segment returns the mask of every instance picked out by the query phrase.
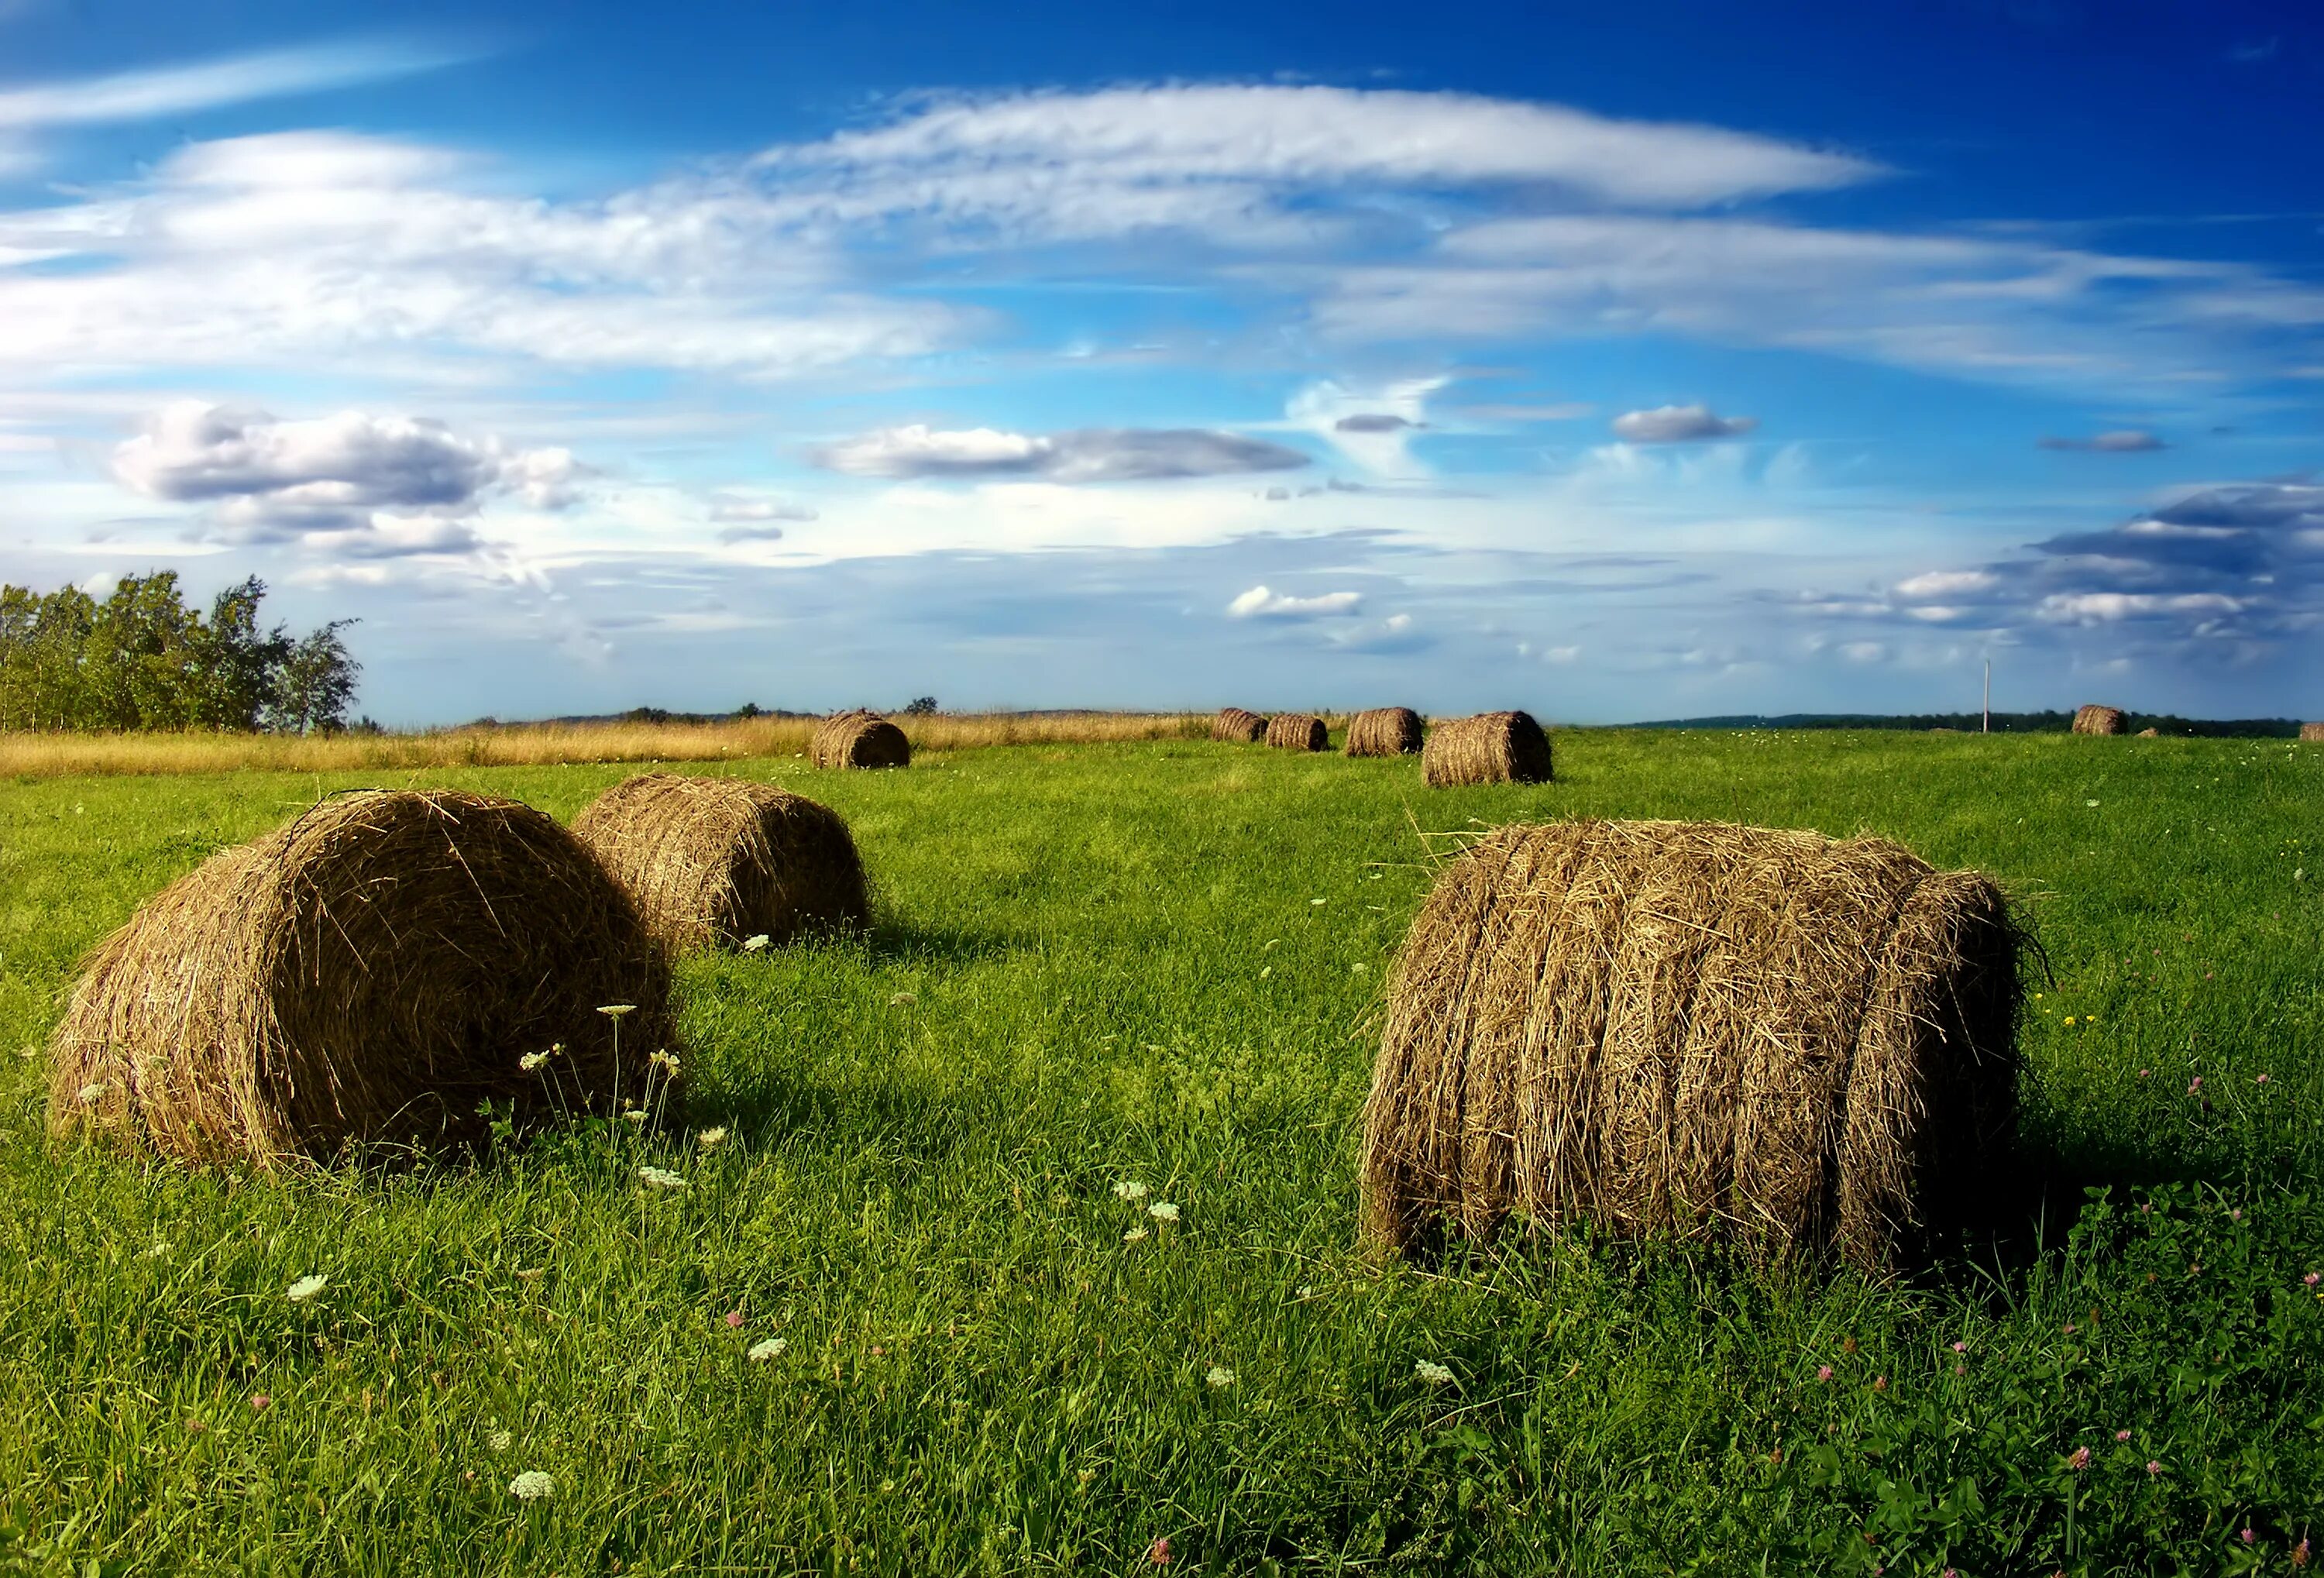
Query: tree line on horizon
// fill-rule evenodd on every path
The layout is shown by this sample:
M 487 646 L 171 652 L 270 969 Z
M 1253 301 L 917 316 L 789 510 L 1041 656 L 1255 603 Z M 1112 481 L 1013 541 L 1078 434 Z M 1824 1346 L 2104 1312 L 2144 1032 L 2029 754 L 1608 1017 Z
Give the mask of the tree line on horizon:
M 175 570 L 124 577 L 102 600 L 69 584 L 49 594 L 11 584 L 0 585 L 0 730 L 24 732 L 185 731 L 331 733 L 345 729 L 360 669 L 341 638 L 351 619 L 335 620 L 297 637 L 281 624 L 263 628 L 258 613 L 267 587 L 255 576 L 217 593 L 207 614 L 186 601 Z

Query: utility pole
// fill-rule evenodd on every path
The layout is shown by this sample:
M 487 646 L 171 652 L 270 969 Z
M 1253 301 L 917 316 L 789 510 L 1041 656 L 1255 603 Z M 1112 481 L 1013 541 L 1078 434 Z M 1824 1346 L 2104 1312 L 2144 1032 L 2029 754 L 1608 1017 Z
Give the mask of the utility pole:
M 1988 656 L 1984 662 L 1984 693 L 1982 733 L 1990 734 L 1990 660 Z

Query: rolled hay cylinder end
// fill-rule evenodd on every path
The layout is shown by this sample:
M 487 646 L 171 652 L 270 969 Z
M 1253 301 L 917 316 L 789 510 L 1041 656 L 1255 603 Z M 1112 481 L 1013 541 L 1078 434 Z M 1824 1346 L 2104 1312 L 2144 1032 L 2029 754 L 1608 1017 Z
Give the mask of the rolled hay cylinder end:
M 1260 742 L 1266 737 L 1269 719 L 1238 707 L 1228 707 L 1221 710 L 1213 720 L 1211 740 L 1220 743 L 1252 743 Z
M 1427 1250 L 1449 1238 L 1490 1239 L 1515 1213 L 1537 1228 L 1582 1221 L 1621 1235 L 1722 1236 L 1763 1260 L 1831 1254 L 1872 1271 L 1917 1258 L 1941 1235 L 1985 1217 L 1997 1196 L 2015 1132 L 2018 938 L 1997 886 L 1981 874 L 1939 872 L 1892 842 L 1713 824 L 1578 822 L 1499 828 L 1450 863 L 1416 917 L 1390 980 L 1387 1022 L 1367 1112 L 1362 1171 L 1367 1234 L 1397 1250 Z
M 1343 753 L 1351 757 L 1382 757 L 1417 753 L 1423 749 L 1424 725 L 1417 712 L 1403 706 L 1364 710 L 1350 719 Z
M 635 900 L 650 931 L 673 953 L 735 946 L 760 935 L 777 946 L 811 931 L 859 929 L 869 924 L 869 905 L 862 863 L 844 818 L 825 806 L 769 783 L 649 773 L 627 780 L 583 808 L 572 831 Z
M 2324 722 L 2306 722 L 2301 724 L 2299 734 L 2299 739 L 2303 742 L 2324 743 Z
M 901 768 L 909 766 L 910 744 L 900 728 L 879 715 L 862 708 L 833 715 L 819 723 L 811 738 L 810 755 L 814 766 L 825 769 Z
M 485 1139 L 484 1103 L 526 1124 L 565 1113 L 611 1112 L 662 1087 L 666 1067 L 647 1061 L 671 1038 L 668 964 L 630 898 L 571 834 L 544 814 L 516 802 L 453 791 L 371 791 L 332 797 L 276 833 L 218 854 L 162 891 L 92 952 L 51 1044 L 51 1132 L 60 1138 L 91 1132 L 195 1163 L 248 1161 L 267 1168 L 372 1145 L 449 1149 Z
M 1269 747 L 1299 752 L 1323 752 L 1328 748 L 1328 734 L 1326 727 L 1320 718 L 1308 715 L 1287 714 L 1277 715 L 1268 723 L 1264 741 Z
M 2074 715 L 2070 727 L 2071 734 L 2093 735 L 2114 735 L 2125 733 L 2126 725 L 2126 715 L 2120 709 L 2100 705 L 2089 704 L 2080 706 Z
M 1428 787 L 1448 787 L 1499 782 L 1546 782 L 1554 780 L 1554 758 L 1551 744 L 1540 724 L 1526 711 L 1505 711 L 1477 715 L 1439 724 L 1428 735 L 1423 752 L 1424 777 Z

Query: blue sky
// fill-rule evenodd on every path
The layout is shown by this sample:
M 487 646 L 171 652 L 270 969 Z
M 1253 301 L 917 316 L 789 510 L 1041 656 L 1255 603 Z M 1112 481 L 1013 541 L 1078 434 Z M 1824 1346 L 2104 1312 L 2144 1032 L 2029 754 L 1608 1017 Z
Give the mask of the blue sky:
M 355 614 L 366 711 L 396 724 L 660 706 L 890 705 L 931 691 L 950 706 L 1518 706 L 1577 723 L 1746 711 L 1963 709 L 1992 659 L 1997 705 L 2324 715 L 2324 26 L 2294 7 L 1923 0 L 1898 6 L 1471 6 L 1435 23 L 1404 7 L 1147 6 L 1099 23 L 1085 7 L 171 5 L 0 0 L 0 577 L 52 586 L 171 565 L 202 592 L 255 572 L 298 622 Z

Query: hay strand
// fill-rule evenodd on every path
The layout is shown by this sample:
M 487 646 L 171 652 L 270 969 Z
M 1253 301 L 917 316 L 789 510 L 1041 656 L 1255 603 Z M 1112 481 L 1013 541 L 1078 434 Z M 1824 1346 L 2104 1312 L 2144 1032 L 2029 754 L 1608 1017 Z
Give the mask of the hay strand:
M 1866 1269 L 1909 1259 L 1932 1232 L 1972 1215 L 2015 1128 L 2015 934 L 1995 883 L 1978 873 L 1940 873 L 1893 842 L 1716 824 L 1577 822 L 1497 829 L 1448 865 L 1416 919 L 1397 963 L 1367 1118 L 1362 1166 L 1367 1232 L 1400 1250 L 1428 1247 L 1445 1233 L 1488 1239 L 1515 1212 L 1537 1226 L 1584 1220 L 1618 1234 L 1728 1235 L 1765 1259 L 1832 1251 Z
M 1424 776 L 1429 787 L 1441 787 L 1500 782 L 1546 782 L 1554 778 L 1552 745 L 1538 723 L 1526 711 L 1506 711 L 1482 714 L 1439 724 L 1429 734 L 1423 752 Z
M 1393 756 L 1416 753 L 1422 750 L 1424 729 L 1419 714 L 1403 706 L 1360 711 L 1350 720 L 1343 753 L 1351 757 Z
M 649 773 L 626 780 L 586 807 L 573 823 L 574 833 L 635 900 L 650 930 L 673 952 L 734 946 L 761 934 L 775 946 L 813 930 L 859 928 L 868 923 L 869 907 L 862 865 L 844 820 L 835 810 L 769 783 Z
M 1323 752 L 1328 748 L 1328 736 L 1326 727 L 1320 718 L 1308 715 L 1287 714 L 1276 716 L 1267 724 L 1264 742 L 1270 747 L 1298 752 Z
M 2126 726 L 2126 715 L 2119 708 L 2089 703 L 2079 707 L 2071 723 L 2070 733 L 2077 734 L 2098 735 L 2115 735 L 2123 734 Z
M 908 767 L 910 753 L 909 743 L 900 728 L 876 713 L 864 709 L 855 709 L 830 715 L 818 724 L 811 740 L 810 753 L 814 767 L 829 769 Z
M 1265 739 L 1269 719 L 1240 708 L 1230 706 L 1221 710 L 1213 720 L 1210 737 L 1214 743 L 1256 743 Z
M 543 813 L 512 801 L 451 791 L 368 791 L 330 798 L 276 833 L 218 854 L 162 891 L 92 952 L 51 1047 L 51 1132 L 60 1137 L 91 1130 L 191 1162 L 248 1160 L 266 1168 L 373 1141 L 440 1147 L 481 1140 L 480 1102 L 512 1108 L 519 1121 L 645 1099 L 649 1056 L 669 1039 L 669 969 L 632 901 L 573 835 Z M 519 1058 L 563 1047 L 529 1072 Z M 618 1027 L 616 1021 L 599 1007 L 633 1004 Z

